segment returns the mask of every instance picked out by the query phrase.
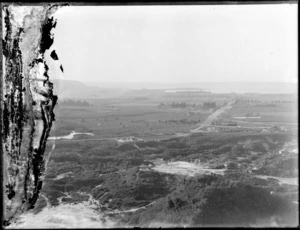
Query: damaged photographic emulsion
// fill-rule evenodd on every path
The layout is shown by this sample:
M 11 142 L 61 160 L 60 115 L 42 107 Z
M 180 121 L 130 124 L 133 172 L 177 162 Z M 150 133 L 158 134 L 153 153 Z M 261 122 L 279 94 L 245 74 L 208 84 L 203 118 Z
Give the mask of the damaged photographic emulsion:
M 2 62 L 1 79 L 1 127 L 2 227 L 9 229 L 50 228 L 215 227 L 299 227 L 298 114 L 298 53 L 297 28 L 298 1 L 258 4 L 193 2 L 188 3 L 144 4 L 51 3 L 1 3 Z

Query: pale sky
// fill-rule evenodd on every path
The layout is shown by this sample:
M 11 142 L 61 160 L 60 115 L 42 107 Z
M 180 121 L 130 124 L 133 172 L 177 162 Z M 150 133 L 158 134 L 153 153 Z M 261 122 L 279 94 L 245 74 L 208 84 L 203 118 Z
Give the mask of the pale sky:
M 55 33 L 54 46 L 64 70 L 64 79 L 71 80 L 109 82 L 208 82 L 231 81 L 273 81 L 298 82 L 298 57 L 297 4 L 268 5 L 220 5 L 152 6 L 71 6 L 62 8 L 56 12 L 57 26 L 53 31 Z

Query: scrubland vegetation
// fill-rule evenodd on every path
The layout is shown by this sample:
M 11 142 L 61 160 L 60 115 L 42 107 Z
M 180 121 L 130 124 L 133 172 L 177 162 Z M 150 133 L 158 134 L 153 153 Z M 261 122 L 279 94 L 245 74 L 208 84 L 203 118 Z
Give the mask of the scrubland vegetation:
M 298 166 L 297 117 L 293 96 L 281 96 L 280 102 L 276 95 L 248 95 L 203 93 L 199 94 L 169 93 L 158 92 L 152 93 L 139 91 L 116 99 L 97 99 L 85 100 L 90 106 L 60 104 L 56 111 L 56 122 L 50 136 L 66 136 L 73 130 L 80 132 L 92 132 L 94 136 L 77 135 L 71 140 L 61 139 L 55 141 L 55 148 L 52 152 L 42 193 L 52 205 L 57 205 L 61 202 L 74 203 L 87 200 L 88 196 L 79 193 L 84 191 L 100 203 L 98 211 L 114 217 L 123 224 L 138 226 L 149 226 L 153 223 L 164 223 L 173 226 L 269 226 L 275 222 L 277 226 L 297 226 L 298 185 L 279 182 L 280 178 L 298 178 Z M 206 174 L 198 174 L 193 177 L 181 174 L 172 174 L 155 171 L 152 167 L 163 162 L 175 162 L 178 161 L 196 163 L 201 167 L 213 169 L 224 169 L 224 175 Z M 224 126 L 229 127 L 226 132 L 221 130 L 190 133 L 192 129 L 232 99 L 236 100 L 232 108 L 216 119 L 212 127 Z M 41 209 L 46 205 L 45 200 L 41 195 L 36 210 Z M 50 153 L 54 140 L 48 140 L 46 152 Z M 122 138 L 131 136 L 138 138 L 125 141 Z M 273 176 L 264 179 L 258 176 Z M 233 117 L 247 117 L 240 120 Z M 261 117 L 252 120 L 253 116 Z M 274 130 L 274 126 L 281 127 Z M 120 211 L 114 214 L 114 210 Z

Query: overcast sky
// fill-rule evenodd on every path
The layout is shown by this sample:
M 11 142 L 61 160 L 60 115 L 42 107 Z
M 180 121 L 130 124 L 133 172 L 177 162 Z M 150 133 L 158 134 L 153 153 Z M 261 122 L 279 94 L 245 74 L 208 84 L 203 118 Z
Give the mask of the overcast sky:
M 229 5 L 169 6 L 79 6 L 65 7 L 57 11 L 55 15 L 58 21 L 55 31 L 54 47 L 64 68 L 64 79 L 71 80 L 109 82 L 184 82 L 245 81 L 274 81 L 297 82 L 298 71 L 297 66 L 298 47 L 297 40 L 297 5 L 282 4 L 276 5 Z

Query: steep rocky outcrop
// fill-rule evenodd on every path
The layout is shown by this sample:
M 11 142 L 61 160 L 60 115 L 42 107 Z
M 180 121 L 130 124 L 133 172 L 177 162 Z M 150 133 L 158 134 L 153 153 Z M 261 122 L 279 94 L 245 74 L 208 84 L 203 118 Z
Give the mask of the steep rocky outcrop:
M 53 42 L 53 36 L 50 30 L 56 26 L 53 14 L 59 6 L 55 5 L 46 4 L 44 5 L 28 6 L 10 5 L 2 5 L 2 16 L 4 20 L 2 42 L 3 54 L 2 105 L 2 135 L 3 165 L 4 207 L 4 218 L 3 225 L 9 225 L 10 221 L 26 210 L 33 208 L 38 197 L 43 182 L 44 164 L 44 154 L 46 143 L 54 118 L 53 110 L 57 100 L 57 96 L 53 94 L 53 85 L 50 80 L 48 63 L 49 59 L 45 57 L 45 53 L 51 46 Z

